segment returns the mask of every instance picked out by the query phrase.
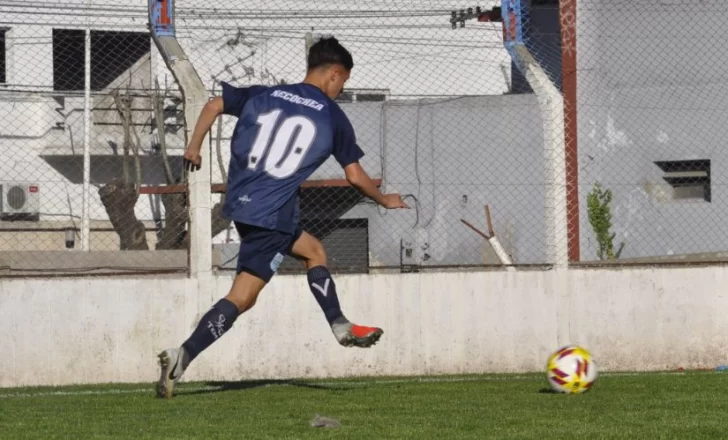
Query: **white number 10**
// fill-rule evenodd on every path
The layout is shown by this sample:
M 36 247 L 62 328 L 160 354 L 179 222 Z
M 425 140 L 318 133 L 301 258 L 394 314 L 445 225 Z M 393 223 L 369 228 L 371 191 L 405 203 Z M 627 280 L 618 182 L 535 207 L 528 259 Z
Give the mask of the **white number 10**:
M 273 134 L 279 118 L 282 111 L 278 109 L 268 113 L 260 115 L 256 121 L 260 128 L 248 157 L 248 168 L 254 170 L 258 168 L 260 162 L 265 162 L 264 171 L 273 177 L 281 179 L 291 176 L 298 170 L 304 157 L 312 145 L 316 135 L 316 125 L 309 119 L 302 116 L 292 116 L 284 119 L 277 131 Z

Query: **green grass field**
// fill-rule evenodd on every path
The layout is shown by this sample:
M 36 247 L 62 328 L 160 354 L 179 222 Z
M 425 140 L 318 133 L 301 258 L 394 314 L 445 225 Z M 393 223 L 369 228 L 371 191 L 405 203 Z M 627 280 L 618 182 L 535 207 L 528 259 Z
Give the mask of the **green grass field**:
M 384 439 L 389 438 L 485 439 L 614 438 L 651 439 L 707 439 L 728 438 L 728 373 L 710 372 L 603 375 L 593 390 L 583 395 L 558 395 L 547 392 L 545 378 L 541 375 L 495 375 L 448 377 L 242 382 L 181 384 L 178 397 L 169 401 L 153 398 L 152 384 L 50 388 L 0 389 L 0 439 L 39 438 L 102 438 L 165 439 L 198 438 L 202 439 L 267 438 L 273 439 L 338 438 Z M 336 429 L 310 427 L 310 422 L 316 413 L 337 419 L 343 427 Z

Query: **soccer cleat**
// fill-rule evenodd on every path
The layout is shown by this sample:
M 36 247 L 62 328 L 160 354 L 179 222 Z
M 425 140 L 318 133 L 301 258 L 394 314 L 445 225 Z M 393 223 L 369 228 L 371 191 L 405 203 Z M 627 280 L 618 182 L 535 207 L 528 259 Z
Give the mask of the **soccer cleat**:
M 157 397 L 171 399 L 174 395 L 174 389 L 177 382 L 184 372 L 186 351 L 182 348 L 172 348 L 163 351 L 158 355 L 161 373 L 159 381 L 156 389 L 157 393 Z
M 382 328 L 362 326 L 347 322 L 345 323 L 335 323 L 332 326 L 332 330 L 338 342 L 343 346 L 354 346 L 363 348 L 367 348 L 373 345 L 379 340 L 383 333 Z
M 375 344 L 379 340 L 383 333 L 383 331 L 381 328 L 373 327 L 361 326 L 353 324 L 351 328 L 351 333 L 353 337 L 354 344 L 352 345 L 359 347 L 369 347 Z

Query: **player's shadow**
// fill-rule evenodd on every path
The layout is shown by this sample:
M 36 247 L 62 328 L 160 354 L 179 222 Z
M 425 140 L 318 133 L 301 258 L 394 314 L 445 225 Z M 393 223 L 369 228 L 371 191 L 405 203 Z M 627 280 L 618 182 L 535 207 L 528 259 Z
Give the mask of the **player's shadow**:
M 560 394 L 551 388 L 545 387 L 538 390 L 538 393 L 543 394 Z
M 319 384 L 296 380 L 250 380 L 246 381 L 214 381 L 206 382 L 204 387 L 197 389 L 192 389 L 188 391 L 181 387 L 177 390 L 179 395 L 190 395 L 215 393 L 228 391 L 252 389 L 256 388 L 276 386 L 288 386 L 318 390 L 337 391 L 344 391 L 351 388 L 326 384 Z

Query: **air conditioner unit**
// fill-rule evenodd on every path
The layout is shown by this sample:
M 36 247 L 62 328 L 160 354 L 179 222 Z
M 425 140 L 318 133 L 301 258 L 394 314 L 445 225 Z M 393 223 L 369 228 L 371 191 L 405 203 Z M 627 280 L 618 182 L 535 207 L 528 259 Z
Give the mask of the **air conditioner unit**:
M 40 207 L 40 188 L 38 184 L 29 182 L 3 182 L 2 187 L 2 215 L 3 219 L 18 220 L 29 220 L 36 221 L 39 219 Z

